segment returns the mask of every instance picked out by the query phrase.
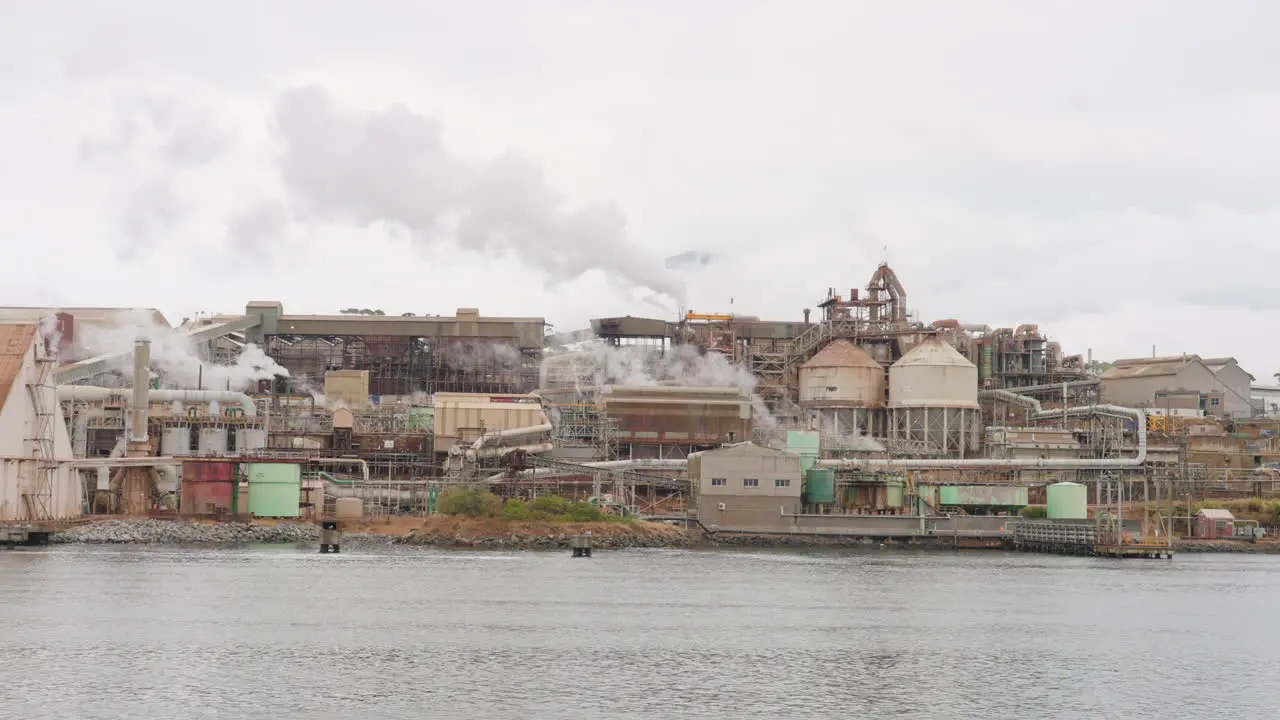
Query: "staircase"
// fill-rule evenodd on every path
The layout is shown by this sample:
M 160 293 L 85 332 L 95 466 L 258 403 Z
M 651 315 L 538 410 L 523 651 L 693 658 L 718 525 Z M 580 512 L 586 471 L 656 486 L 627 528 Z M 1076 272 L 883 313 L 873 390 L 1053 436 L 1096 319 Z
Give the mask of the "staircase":
M 852 321 L 824 321 L 809 326 L 793 340 L 784 353 L 756 353 L 750 356 L 750 369 L 759 379 L 758 393 L 764 397 L 774 399 L 786 397 L 787 382 L 792 372 L 809 359 L 830 341 L 839 338 L 856 339 L 858 335 L 857 323 Z

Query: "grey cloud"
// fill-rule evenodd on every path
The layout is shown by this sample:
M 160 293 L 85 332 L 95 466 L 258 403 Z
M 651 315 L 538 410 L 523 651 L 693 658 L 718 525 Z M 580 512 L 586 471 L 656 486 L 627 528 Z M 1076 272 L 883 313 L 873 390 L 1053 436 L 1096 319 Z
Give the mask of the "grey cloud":
M 156 243 L 157 239 L 167 237 L 170 232 L 176 229 L 191 212 L 191 204 L 179 196 L 170 183 L 160 180 L 143 184 L 131 192 L 124 209 L 121 228 L 127 241 L 118 248 L 117 255 L 121 260 L 129 261 L 138 259 Z
M 664 272 L 659 261 L 628 237 L 625 219 L 617 207 L 599 202 L 568 209 L 565 198 L 547 182 L 541 168 L 515 153 L 508 153 L 488 163 L 476 164 L 457 158 L 444 146 L 440 122 L 397 105 L 366 114 L 340 110 L 322 89 L 313 87 L 287 91 L 277 99 L 275 117 L 284 149 L 280 159 L 280 175 L 302 215 L 310 219 L 345 222 L 363 227 L 392 222 L 406 227 L 419 247 L 454 239 L 461 247 L 487 254 L 513 253 L 530 266 L 544 272 L 552 282 L 569 281 L 597 268 L 630 286 L 675 299 L 683 297 L 683 286 Z
M 227 235 L 233 247 L 239 250 L 263 250 L 272 246 L 264 242 L 280 238 L 284 233 L 288 220 L 288 212 L 283 202 L 275 199 L 267 199 L 259 202 L 233 215 L 227 222 Z

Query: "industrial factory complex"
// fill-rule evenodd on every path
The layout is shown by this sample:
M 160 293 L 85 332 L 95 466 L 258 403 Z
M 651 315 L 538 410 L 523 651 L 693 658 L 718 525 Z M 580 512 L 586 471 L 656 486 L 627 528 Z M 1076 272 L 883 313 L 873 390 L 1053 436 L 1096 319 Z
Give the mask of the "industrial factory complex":
M 490 317 L 465 307 L 448 316 L 290 315 L 279 302 L 249 302 L 242 314 L 202 318 L 173 328 L 159 312 L 92 308 L 2 308 L 0 327 L 0 524 L 40 523 L 101 514 L 288 517 L 431 513 L 449 486 L 485 486 L 504 498 L 557 494 L 591 501 L 607 511 L 697 523 L 712 533 L 947 537 L 977 545 L 1011 539 L 1034 546 L 1074 532 L 1107 547 L 1159 547 L 1205 523 L 1173 513 L 1173 501 L 1239 491 L 1255 496 L 1273 493 L 1280 453 L 1279 400 L 1232 359 L 1189 355 L 1094 362 L 1089 352 L 1066 351 L 1033 323 L 1005 329 L 954 318 L 923 322 L 909 311 L 904 285 L 888 265 L 880 265 L 863 288 L 831 289 L 800 317 L 782 320 L 692 311 L 676 319 L 600 318 L 579 333 L 549 334 L 543 317 Z M 1045 522 L 1021 519 L 1027 506 L 1047 506 Z M 1168 510 L 1125 516 L 1134 502 Z

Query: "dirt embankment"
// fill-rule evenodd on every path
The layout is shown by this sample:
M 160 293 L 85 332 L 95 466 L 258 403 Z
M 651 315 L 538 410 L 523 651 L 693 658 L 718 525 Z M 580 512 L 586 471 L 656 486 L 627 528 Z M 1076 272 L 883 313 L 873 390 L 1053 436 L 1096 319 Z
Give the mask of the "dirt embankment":
M 1229 540 L 1185 540 L 1178 540 L 1176 548 L 1178 552 L 1187 553 L 1224 553 L 1280 555 L 1280 542 L 1267 540 L 1254 543 Z
M 434 516 L 418 520 L 417 526 L 397 534 L 399 544 L 447 547 L 475 547 L 521 549 L 552 549 L 568 547 L 569 537 L 591 531 L 594 546 L 599 548 L 690 547 L 705 543 L 702 533 L 663 523 L 636 522 L 626 523 L 596 522 L 581 523 L 567 522 L 511 521 L 495 519 L 482 519 L 453 516 Z M 378 532 L 376 521 L 367 528 L 352 529 L 357 532 Z

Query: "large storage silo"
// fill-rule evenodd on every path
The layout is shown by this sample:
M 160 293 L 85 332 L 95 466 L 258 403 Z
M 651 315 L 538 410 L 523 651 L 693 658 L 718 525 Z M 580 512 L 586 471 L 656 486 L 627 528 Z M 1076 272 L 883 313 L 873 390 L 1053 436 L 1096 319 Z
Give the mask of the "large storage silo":
M 977 398 L 978 388 L 978 368 L 951 346 L 937 337 L 931 337 L 914 348 L 891 366 L 889 372 L 889 439 L 919 445 L 920 452 L 941 452 L 962 457 L 977 450 L 981 425 L 980 408 Z
M 865 432 L 883 437 L 884 417 L 884 369 L 867 352 L 848 340 L 838 339 L 831 342 L 799 368 L 799 398 L 801 406 L 817 419 L 824 433 L 840 436 L 855 435 Z

